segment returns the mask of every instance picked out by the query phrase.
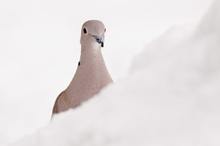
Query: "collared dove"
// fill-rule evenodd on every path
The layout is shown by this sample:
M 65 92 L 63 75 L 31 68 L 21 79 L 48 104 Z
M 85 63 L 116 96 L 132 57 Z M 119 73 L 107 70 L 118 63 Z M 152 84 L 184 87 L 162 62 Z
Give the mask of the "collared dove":
M 104 87 L 110 83 L 113 82 L 111 77 L 106 67 L 101 51 L 101 47 L 104 47 L 104 36 L 106 29 L 104 25 L 101 21 L 95 20 L 89 20 L 83 24 L 81 32 L 81 37 L 80 41 L 81 45 L 81 55 L 76 72 L 72 80 L 66 90 L 63 91 L 57 98 L 54 105 L 53 110 L 53 114 L 59 113 L 67 110 L 71 108 L 75 108 L 76 107 L 96 94 Z

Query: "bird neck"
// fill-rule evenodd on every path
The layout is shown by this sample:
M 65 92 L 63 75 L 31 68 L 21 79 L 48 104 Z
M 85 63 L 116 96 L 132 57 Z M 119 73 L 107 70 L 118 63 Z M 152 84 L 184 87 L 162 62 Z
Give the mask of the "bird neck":
M 79 98 L 86 99 L 92 96 L 97 93 L 97 92 L 108 84 L 112 82 L 112 79 L 105 65 L 104 59 L 103 59 L 101 51 L 101 48 L 90 47 L 88 48 L 81 48 L 80 67 L 79 65 L 77 69 L 73 79 L 68 87 L 65 92 L 67 96 L 66 98 L 68 98 L 71 100 L 75 100 L 74 94 L 75 95 L 79 93 L 77 92 L 83 92 L 84 97 L 76 97 Z
M 95 63 L 95 62 L 98 63 L 103 63 L 104 61 L 104 60 L 102 56 L 101 47 L 94 46 L 88 47 L 83 47 L 83 45 L 81 49 L 80 64 L 88 64 Z M 92 64 L 94 65 L 96 64 Z
M 80 62 L 80 66 L 78 66 L 75 76 L 81 75 L 79 76 L 82 77 L 83 80 L 87 78 L 89 78 L 89 80 L 93 80 L 102 84 L 102 83 L 105 84 L 111 82 L 112 82 L 111 76 L 110 75 L 105 64 L 104 57 L 103 59 L 101 48 L 100 46 L 98 47 L 82 48 L 81 51 Z M 92 81 L 91 84 L 94 84 Z M 81 72 L 83 73 L 80 73 Z

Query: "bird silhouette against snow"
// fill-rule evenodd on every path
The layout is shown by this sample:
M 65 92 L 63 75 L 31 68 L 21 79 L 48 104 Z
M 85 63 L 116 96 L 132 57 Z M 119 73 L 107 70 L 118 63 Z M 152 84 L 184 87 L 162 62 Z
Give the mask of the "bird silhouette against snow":
M 81 45 L 81 53 L 80 60 L 78 64 L 78 67 L 74 76 L 68 87 L 64 91 L 60 93 L 55 102 L 53 109 L 53 115 L 67 110 L 71 108 L 75 108 L 76 107 L 96 94 L 104 87 L 109 84 L 113 82 L 111 77 L 107 69 L 102 55 L 101 48 L 104 47 L 104 40 L 106 28 L 102 22 L 97 20 L 89 20 L 83 24 L 81 32 L 81 37 L 80 41 Z

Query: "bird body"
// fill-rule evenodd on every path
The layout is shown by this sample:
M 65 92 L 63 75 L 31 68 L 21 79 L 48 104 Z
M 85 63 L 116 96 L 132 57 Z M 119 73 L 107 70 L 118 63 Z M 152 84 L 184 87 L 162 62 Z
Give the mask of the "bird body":
M 62 92 L 57 98 L 53 110 L 53 114 L 62 112 L 67 110 L 71 108 L 75 108 L 76 107 L 96 94 L 103 88 L 107 85 L 113 81 L 106 67 L 102 54 L 101 49 L 104 45 L 104 38 L 105 28 L 103 23 L 97 20 L 91 20 L 86 22 L 85 22 L 82 28 L 81 35 L 81 52 L 80 61 L 78 67 L 74 76 L 67 89 Z

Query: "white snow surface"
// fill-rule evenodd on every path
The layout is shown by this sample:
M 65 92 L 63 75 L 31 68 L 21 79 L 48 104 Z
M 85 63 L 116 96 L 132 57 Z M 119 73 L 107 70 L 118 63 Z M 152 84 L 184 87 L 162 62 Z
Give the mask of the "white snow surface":
M 199 146 L 220 146 L 220 101 L 219 97 L 220 93 L 220 15 L 220 1 L 216 0 L 203 19 L 193 26 L 185 27 L 174 27 L 148 45 L 140 54 L 135 57 L 130 68 L 130 72 L 127 77 L 118 81 L 104 89 L 101 93 L 78 108 L 55 116 L 51 122 L 46 127 L 42 128 L 35 133 L 26 137 L 11 145 L 16 146 L 80 146 Z
M 36 131 L 41 127 L 45 127 L 49 122 L 53 105 L 58 94 L 68 85 L 74 74 L 79 60 L 80 52 L 80 31 L 82 23 L 89 19 L 98 19 L 104 22 L 107 29 L 105 39 L 105 48 L 102 49 L 104 58 L 109 71 L 116 82 L 127 75 L 133 56 L 140 52 L 146 44 L 156 37 L 162 34 L 168 28 L 173 25 L 191 22 L 197 22 L 213 0 L 119 0 L 112 0 L 103 2 L 103 0 L 21 0 L 0 0 L 0 145 L 4 145 L 14 142 L 19 139 Z

